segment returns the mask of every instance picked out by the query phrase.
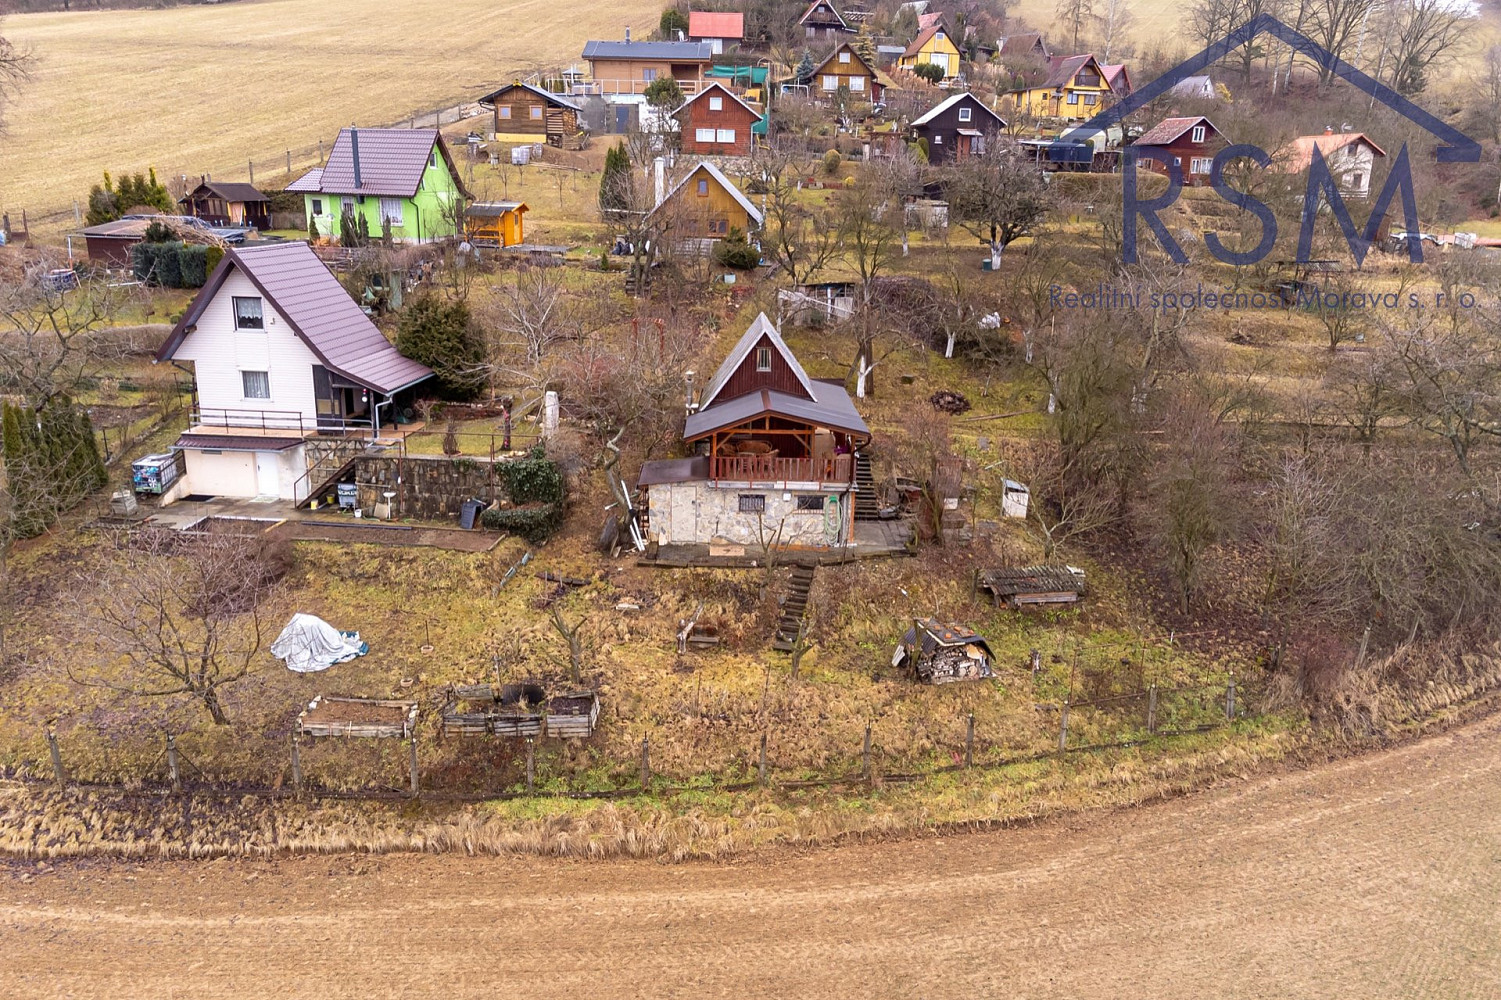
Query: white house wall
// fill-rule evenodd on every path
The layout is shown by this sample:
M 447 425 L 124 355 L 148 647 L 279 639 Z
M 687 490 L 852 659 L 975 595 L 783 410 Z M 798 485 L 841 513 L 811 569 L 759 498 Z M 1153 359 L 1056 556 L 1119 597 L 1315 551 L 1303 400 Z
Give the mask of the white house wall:
M 758 550 L 780 530 L 779 545 L 806 548 L 836 547 L 847 542 L 849 518 L 848 504 L 853 494 L 814 490 L 735 489 L 699 483 L 656 484 L 648 488 L 650 532 L 659 544 L 730 544 Z M 739 496 L 752 494 L 765 496 L 765 512 L 761 515 L 739 512 Z M 825 510 L 803 511 L 796 509 L 798 496 L 825 496 Z
M 316 408 L 311 368 L 320 361 L 244 274 L 234 268 L 200 317 L 193 332 L 187 335 L 175 353 L 175 360 L 193 361 L 200 407 L 207 410 L 219 409 L 296 412 L 302 416 L 306 429 L 316 428 Z M 236 331 L 233 304 L 233 297 L 262 297 L 264 328 L 260 331 Z M 241 371 L 268 371 L 270 399 L 245 399 Z
M 187 491 L 196 494 L 231 497 L 252 497 L 260 495 L 255 451 L 185 449 Z M 299 446 L 274 452 L 278 473 L 278 494 L 281 499 L 299 501 L 304 498 L 295 494 L 299 491 L 304 491 L 309 487 L 303 477 L 307 471 L 303 446 Z

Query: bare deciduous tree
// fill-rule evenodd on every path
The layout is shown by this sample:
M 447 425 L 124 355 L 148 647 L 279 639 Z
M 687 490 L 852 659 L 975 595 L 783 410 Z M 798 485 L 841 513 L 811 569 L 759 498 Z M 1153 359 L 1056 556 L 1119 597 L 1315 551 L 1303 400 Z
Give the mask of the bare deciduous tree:
M 101 654 L 125 665 L 124 677 L 107 672 L 115 663 L 95 669 L 68 667 L 69 676 L 77 682 L 145 697 L 187 695 L 201 703 L 216 725 L 228 724 L 219 691 L 252 672 L 268 637 L 268 598 L 292 561 L 288 543 L 268 544 L 262 537 L 233 532 L 186 536 L 170 531 L 149 531 L 139 536 L 129 558 L 116 558 L 79 583 L 72 599 L 77 626 Z
M 765 193 L 765 219 L 762 235 L 763 252 L 771 262 L 795 284 L 805 284 L 816 274 L 841 257 L 844 252 L 837 218 L 827 205 L 800 196 L 798 178 L 806 169 L 797 159 L 783 152 L 767 151 L 757 157 L 753 170 Z
M 1043 175 L 1034 160 L 1014 142 L 996 135 L 982 154 L 957 162 L 943 171 L 944 186 L 955 221 L 989 246 L 991 269 L 998 269 L 1003 248 L 1044 218 L 1051 202 Z

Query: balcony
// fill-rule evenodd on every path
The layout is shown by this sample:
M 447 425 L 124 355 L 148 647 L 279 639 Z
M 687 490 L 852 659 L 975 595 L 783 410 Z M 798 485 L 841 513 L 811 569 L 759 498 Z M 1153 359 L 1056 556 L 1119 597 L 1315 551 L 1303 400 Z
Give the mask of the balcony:
M 566 96 L 600 96 L 641 95 L 653 81 L 640 79 L 605 79 L 597 78 L 587 81 L 573 82 L 566 85 Z M 704 84 L 696 79 L 675 78 L 686 98 L 696 94 Z
M 336 415 L 320 415 L 314 420 L 297 411 L 283 411 L 201 407 L 190 411 L 190 426 L 194 428 L 217 428 L 236 432 L 289 435 L 340 434 L 366 435 L 372 432 L 372 421 L 362 418 L 353 418 Z
M 790 458 L 762 455 L 743 455 L 715 457 L 710 460 L 710 479 L 717 481 L 744 482 L 754 484 L 802 483 L 834 484 L 841 486 L 849 486 L 854 480 L 853 456 L 847 454 L 812 458 Z

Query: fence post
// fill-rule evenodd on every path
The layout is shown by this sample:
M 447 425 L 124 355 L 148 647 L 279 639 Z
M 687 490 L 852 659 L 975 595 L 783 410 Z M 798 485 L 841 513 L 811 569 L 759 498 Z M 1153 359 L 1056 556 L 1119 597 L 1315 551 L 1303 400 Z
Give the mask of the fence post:
M 1066 748 L 1068 728 L 1068 714 L 1069 702 L 1066 697 L 1062 702 L 1060 724 L 1060 731 L 1058 745 L 1058 749 L 1060 753 L 1066 752 Z
M 758 766 L 758 783 L 764 787 L 766 783 L 767 761 L 767 749 L 768 739 L 767 735 L 764 731 L 761 736 Z
M 320 166 L 324 161 L 323 144 L 321 138 L 318 141 L 318 155 Z
M 1356 660 L 1355 669 L 1359 670 L 1363 665 L 1364 660 L 1366 656 L 1371 630 L 1371 626 L 1367 625 L 1364 630 L 1361 641 Z
M 964 757 L 963 762 L 965 768 L 969 768 L 972 764 L 973 758 L 973 750 L 975 726 L 975 720 L 974 715 L 971 711 L 967 718 L 967 726 Z
M 63 767 L 59 744 L 55 733 L 49 726 L 45 731 L 54 779 L 60 788 L 65 786 L 67 781 L 66 773 Z
M 1236 686 L 1233 674 L 1232 673 L 1227 687 L 1225 711 L 1226 717 L 1228 721 L 1233 721 L 1235 716 Z
M 418 797 L 420 793 L 418 752 L 415 734 L 413 734 L 410 743 L 410 793 L 413 798 Z
M 286 150 L 287 168 L 287 173 L 289 176 L 292 172 L 292 159 L 290 150 Z
M 173 792 L 181 791 L 181 785 L 178 756 L 174 736 L 169 733 L 166 737 L 166 755 Z
M 294 791 L 300 795 L 303 790 L 303 774 L 300 753 L 300 742 L 295 731 L 291 738 L 291 757 L 292 779 Z
M 535 740 L 531 738 L 526 738 L 526 786 L 527 794 L 531 795 L 534 791 L 535 773 Z
M 1149 734 L 1155 734 L 1156 728 L 1157 702 L 1158 697 L 1157 686 L 1154 684 L 1149 686 L 1148 693 L 1148 702 L 1146 727 Z
M 871 724 L 867 723 L 864 734 L 862 754 L 862 777 L 868 781 L 872 778 L 871 758 L 871 753 L 872 731 Z
M 253 185 L 254 183 L 253 160 L 247 161 L 249 177 L 249 183 Z
M 1041 655 L 1040 650 L 1035 648 L 1030 651 L 1030 666 L 1031 672 L 1034 678 L 1039 674 L 1041 665 Z
M 649 746 L 648 737 L 644 736 L 641 743 L 640 783 L 641 789 L 644 792 L 648 789 L 651 775 L 649 757 Z

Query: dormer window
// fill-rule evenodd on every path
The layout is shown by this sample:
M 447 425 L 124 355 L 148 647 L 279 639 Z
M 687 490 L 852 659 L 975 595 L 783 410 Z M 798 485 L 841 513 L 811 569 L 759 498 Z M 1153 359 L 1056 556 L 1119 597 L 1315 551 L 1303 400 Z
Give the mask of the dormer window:
M 1199 125 L 1192 128 L 1191 141 L 1196 144 L 1205 142 L 1206 133 L 1206 129 L 1204 125 Z
M 711 96 L 709 99 L 709 109 L 712 111 L 721 111 L 723 108 L 723 101 L 722 97 L 716 96 Z
M 962 107 L 958 109 L 958 120 L 961 122 L 970 122 L 972 119 L 972 109 L 968 107 Z
M 233 297 L 235 324 L 237 330 L 264 330 L 263 306 L 261 297 Z
M 759 372 L 767 372 L 771 371 L 771 352 L 770 348 L 764 346 L 757 349 L 756 358 L 756 370 Z

